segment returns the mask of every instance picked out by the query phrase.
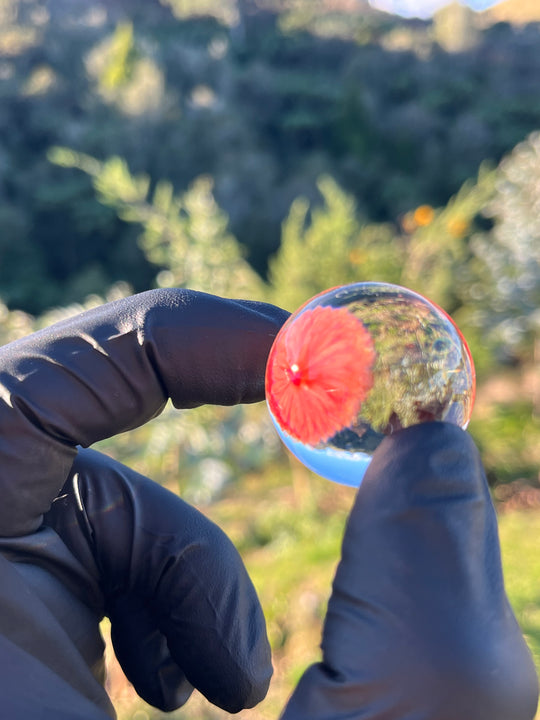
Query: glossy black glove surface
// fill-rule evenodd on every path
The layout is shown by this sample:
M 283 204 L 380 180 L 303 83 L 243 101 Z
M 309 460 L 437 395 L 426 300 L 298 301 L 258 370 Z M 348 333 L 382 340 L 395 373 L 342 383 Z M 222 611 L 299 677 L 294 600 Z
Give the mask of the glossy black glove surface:
M 103 592 L 105 614 L 111 619 L 111 633 L 116 656 L 139 695 L 151 704 L 164 710 L 171 710 L 183 705 L 195 686 L 214 704 L 231 712 L 255 705 L 265 696 L 271 676 L 271 661 L 263 614 L 256 594 L 238 553 L 222 531 L 199 512 L 172 493 L 105 456 L 90 450 L 79 452 L 69 481 L 45 519 L 46 524 L 54 528 L 70 550 L 93 575 Z
M 175 496 L 95 452 L 77 450 L 142 424 L 159 414 L 169 398 L 178 409 L 204 404 L 232 404 L 264 400 L 264 370 L 270 346 L 288 314 L 275 306 L 247 301 L 235 301 L 186 290 L 154 290 L 100 306 L 0 348 L 0 661 L 3 667 L 16 660 L 21 667 L 0 677 L 0 705 L 10 708 L 10 720 L 62 718 L 66 707 L 72 707 L 73 716 L 96 720 L 115 714 L 103 689 L 103 645 L 97 625 L 105 612 L 111 616 L 113 637 L 118 657 L 143 698 L 168 710 L 184 702 L 195 685 L 215 703 L 233 711 L 255 703 L 265 694 L 271 672 L 264 620 L 256 596 L 234 547 L 218 529 Z M 64 484 L 64 492 L 50 508 Z
M 538 686 L 534 665 L 506 597 L 502 576 L 496 518 L 479 456 L 468 434 L 454 426 L 437 423 L 412 427 L 386 439 L 377 450 L 356 497 L 344 537 L 341 562 L 338 566 L 324 627 L 321 663 L 311 667 L 301 680 L 283 714 L 283 720 L 533 720 L 537 708 Z
M 101 306 L 0 348 L 0 490 L 3 500 L 0 506 L 0 536 L 21 535 L 38 530 L 42 517 L 65 482 L 76 454 L 76 445 L 87 447 L 98 441 L 141 425 L 161 412 L 170 397 L 176 408 L 190 408 L 203 404 L 227 405 L 259 401 L 264 398 L 264 370 L 270 346 L 288 314 L 274 306 L 246 301 L 235 301 L 186 290 L 165 289 L 147 292 Z

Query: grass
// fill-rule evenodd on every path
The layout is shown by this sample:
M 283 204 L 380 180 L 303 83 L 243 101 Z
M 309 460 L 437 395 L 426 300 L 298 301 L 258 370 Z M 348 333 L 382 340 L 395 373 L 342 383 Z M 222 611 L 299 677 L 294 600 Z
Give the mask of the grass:
M 272 648 L 275 672 L 268 697 L 255 709 L 234 716 L 240 720 L 277 720 L 289 694 L 307 665 L 319 659 L 320 633 L 335 567 L 339 557 L 341 539 L 347 515 L 354 498 L 354 490 L 332 484 L 313 476 L 293 461 L 291 468 L 274 469 L 264 477 L 248 477 L 219 501 L 207 509 L 207 513 L 229 534 L 241 552 L 260 596 L 265 611 Z M 540 673 L 540 511 L 511 510 L 500 514 L 500 533 L 504 570 L 509 596 Z M 170 714 L 159 713 L 138 700 L 119 677 L 113 689 L 120 720 L 222 720 L 230 715 L 211 706 L 196 693 L 184 709 Z
M 507 591 L 518 621 L 530 648 L 537 668 L 540 674 L 540 511 L 515 510 L 500 515 L 499 521 L 503 566 Z

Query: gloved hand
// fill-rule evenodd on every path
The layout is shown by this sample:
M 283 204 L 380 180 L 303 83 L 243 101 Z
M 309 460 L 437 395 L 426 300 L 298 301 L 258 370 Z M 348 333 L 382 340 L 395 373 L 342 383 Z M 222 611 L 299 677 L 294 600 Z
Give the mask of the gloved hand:
M 117 659 L 140 696 L 150 704 L 163 710 L 172 710 L 184 704 L 195 686 L 214 704 L 232 713 L 255 705 L 265 696 L 271 676 L 271 660 L 264 619 L 257 596 L 238 553 L 226 535 L 203 515 L 169 491 L 105 456 L 91 450 L 80 451 L 68 482 L 45 518 L 45 524 L 54 528 L 70 550 L 92 574 L 103 595 L 103 611 L 111 620 L 111 635 Z
M 262 400 L 264 367 L 269 347 L 287 314 L 269 306 L 229 301 L 186 291 L 157 291 L 107 305 L 0 349 L 0 535 L 0 696 L 9 720 L 28 718 L 101 720 L 114 714 L 98 685 L 103 651 L 96 624 L 105 611 L 111 616 L 115 648 L 126 671 L 144 697 L 164 708 L 183 702 L 195 684 L 215 702 L 233 710 L 262 696 L 269 678 L 268 650 L 258 603 L 236 553 L 219 530 L 177 498 L 103 456 L 75 448 L 142 424 L 160 412 L 169 396 L 177 408 Z M 479 458 L 466 432 L 440 423 L 401 431 L 382 443 L 367 473 L 350 516 L 324 630 L 322 662 L 307 671 L 284 711 L 283 720 L 532 720 L 537 696 L 535 670 L 504 593 L 494 513 Z
M 186 290 L 165 289 L 151 291 L 106 304 L 66 320 L 0 348 L 0 489 L 3 499 L 0 509 L 0 536 L 16 536 L 39 529 L 44 514 L 64 484 L 77 453 L 77 445 L 88 447 L 97 441 L 140 426 L 160 413 L 169 398 L 176 408 L 192 408 L 205 404 L 228 405 L 264 400 L 264 371 L 269 349 L 288 313 L 270 305 L 247 301 L 235 301 Z
M 264 397 L 264 371 L 270 345 L 288 314 L 274 306 L 246 301 L 226 300 L 205 294 L 173 289 L 144 293 L 90 310 L 0 349 L 0 663 L 9 670 L 0 674 L 0 702 L 11 720 L 77 718 L 98 720 L 115 714 L 99 682 L 103 677 L 103 645 L 97 625 L 105 613 L 110 617 L 113 642 L 119 661 L 141 695 L 153 705 L 169 710 L 185 702 L 194 685 L 214 703 L 232 712 L 257 703 L 266 693 L 272 669 L 263 615 L 254 589 L 234 547 L 216 526 L 173 494 L 97 452 L 78 448 L 143 424 L 160 412 L 169 398 L 178 409 L 204 404 L 230 404 L 261 401 Z
M 282 720 L 533 720 L 538 702 L 538 683 L 532 659 L 506 597 L 502 575 L 496 519 L 479 455 L 468 433 L 446 423 L 431 423 L 408 428 L 386 438 L 377 450 L 357 494 L 343 540 L 342 557 L 338 567 L 324 625 L 321 662 L 307 669 L 282 714 Z

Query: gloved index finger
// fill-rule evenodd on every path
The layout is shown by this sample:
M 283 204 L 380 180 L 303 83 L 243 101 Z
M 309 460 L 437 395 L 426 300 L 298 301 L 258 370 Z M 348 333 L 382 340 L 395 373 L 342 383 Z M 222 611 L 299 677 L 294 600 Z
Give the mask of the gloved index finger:
M 34 531 L 65 481 L 76 454 L 76 445 L 88 446 L 100 440 L 139 426 L 161 412 L 169 397 L 177 407 L 194 407 L 203 403 L 230 404 L 262 400 L 264 396 L 264 372 L 267 353 L 287 313 L 271 305 L 229 300 L 185 290 L 168 289 L 143 293 L 93 309 L 0 348 L 0 488 L 3 498 L 0 514 L 0 535 L 17 535 Z

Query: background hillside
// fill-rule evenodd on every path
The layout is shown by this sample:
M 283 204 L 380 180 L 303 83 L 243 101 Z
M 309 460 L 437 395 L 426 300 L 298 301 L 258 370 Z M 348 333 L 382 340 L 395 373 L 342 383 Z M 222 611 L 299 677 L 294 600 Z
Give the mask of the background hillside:
M 0 342 L 6 342 L 86 308 L 120 296 L 158 286 L 186 286 L 222 295 L 267 300 L 292 310 L 319 291 L 347 282 L 378 280 L 403 284 L 428 296 L 453 316 L 470 344 L 478 375 L 477 400 L 469 429 L 480 450 L 500 516 L 505 570 L 511 599 L 540 669 L 540 598 L 539 573 L 540 490 L 540 12 L 535 1 L 507 0 L 480 14 L 453 2 L 429 20 L 408 20 L 375 10 L 363 0 L 2 0 L 0 14 Z M 264 405 L 177 413 L 170 408 L 145 427 L 102 443 L 102 449 L 176 491 L 222 525 L 240 548 L 262 596 L 275 655 L 276 679 L 266 705 L 241 718 L 273 719 L 306 664 L 316 658 L 321 622 L 352 493 L 309 474 L 286 454 L 274 434 Z M 163 717 L 135 699 L 126 682 L 114 670 L 112 690 L 123 720 L 156 720 Z M 224 716 L 198 700 L 175 717 L 211 720 Z
M 179 193 L 203 173 L 212 176 L 215 199 L 228 216 L 229 226 L 256 271 L 265 276 L 269 258 L 280 246 L 281 226 L 292 203 L 300 194 L 320 204 L 317 179 L 327 173 L 353 196 L 365 221 L 389 222 L 398 230 L 405 213 L 420 205 L 443 206 L 485 159 L 495 164 L 539 125 L 540 103 L 537 87 L 540 63 L 536 27 L 486 22 L 497 9 L 479 15 L 457 5 L 437 14 L 433 21 L 408 21 L 370 9 L 366 2 L 191 2 L 60 0 L 5 0 L 0 17 L 0 215 L 3 231 L 0 243 L 0 294 L 8 306 L 37 313 L 56 305 L 82 300 L 90 292 L 104 292 L 113 281 L 124 280 L 138 290 L 151 284 L 156 272 L 138 245 L 138 231 L 98 201 L 88 177 L 52 166 L 47 154 L 52 145 L 64 145 L 102 160 L 120 155 L 133 173 L 146 173 L 151 184 L 167 178 Z M 504 3 L 508 17 L 521 17 L 515 6 Z

